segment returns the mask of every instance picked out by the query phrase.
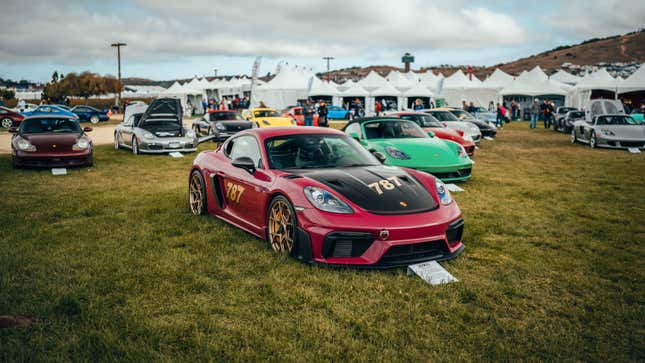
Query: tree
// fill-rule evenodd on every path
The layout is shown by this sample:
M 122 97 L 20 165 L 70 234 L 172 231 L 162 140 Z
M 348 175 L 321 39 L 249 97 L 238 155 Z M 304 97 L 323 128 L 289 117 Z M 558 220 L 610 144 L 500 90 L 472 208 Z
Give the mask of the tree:
M 87 99 L 93 96 L 101 95 L 109 93 L 116 93 L 124 87 L 117 79 L 111 76 L 103 76 L 89 72 L 84 72 L 80 74 L 73 73 L 69 73 L 64 77 L 58 77 L 57 71 L 55 73 L 56 77 L 52 76 L 52 81 L 46 85 L 43 92 L 46 97 L 55 100 L 62 100 L 66 97 L 72 96 L 75 97 L 81 97 Z M 54 82 L 54 77 L 58 80 Z

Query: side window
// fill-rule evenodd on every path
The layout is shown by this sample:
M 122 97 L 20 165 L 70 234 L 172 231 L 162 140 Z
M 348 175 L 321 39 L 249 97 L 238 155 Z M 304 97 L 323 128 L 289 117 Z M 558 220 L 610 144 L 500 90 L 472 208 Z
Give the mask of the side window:
M 420 121 L 416 115 L 401 115 L 400 118 L 405 120 L 409 120 L 416 123 L 417 124 L 421 126 L 421 122 Z
M 358 135 L 360 139 L 361 137 L 362 139 L 362 134 L 360 124 L 358 123 L 353 123 L 349 125 L 348 124 L 346 131 L 347 134 L 354 133 Z
M 231 140 L 227 145 L 225 150 L 225 154 L 232 160 L 242 157 L 248 157 L 253 160 L 257 168 L 262 167 L 261 159 L 261 155 L 259 146 L 256 140 L 253 136 L 241 136 Z

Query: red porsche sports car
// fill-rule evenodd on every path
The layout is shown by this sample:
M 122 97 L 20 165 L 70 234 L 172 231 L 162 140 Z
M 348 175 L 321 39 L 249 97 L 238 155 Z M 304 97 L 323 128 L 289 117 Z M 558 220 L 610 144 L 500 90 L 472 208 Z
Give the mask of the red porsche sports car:
M 12 127 L 18 127 L 22 121 L 25 117 L 19 113 L 5 107 L 0 106 L 0 124 L 3 128 L 8 129 Z
M 289 254 L 301 261 L 333 265 L 375 268 L 393 268 L 430 260 L 443 260 L 455 257 L 465 248 L 461 241 L 464 224 L 460 209 L 440 180 L 424 172 L 382 165 L 379 160 L 384 155 L 372 155 L 357 142 L 338 130 L 313 128 L 263 128 L 243 131 L 233 136 L 213 151 L 202 152 L 195 159 L 188 179 L 190 211 L 196 215 L 211 214 L 266 241 L 273 250 Z
M 282 116 L 285 117 L 290 117 L 295 120 L 296 120 L 298 126 L 304 126 L 304 115 L 302 111 L 302 107 L 298 106 L 294 106 L 286 109 L 282 111 Z M 318 126 L 318 115 L 314 114 L 313 126 Z
M 468 140 L 464 137 L 463 131 L 456 130 L 446 127 L 439 121 L 429 114 L 418 112 L 396 112 L 398 113 L 389 114 L 389 116 L 410 120 L 416 123 L 426 131 L 432 131 L 437 138 L 453 141 L 463 146 L 468 156 L 470 157 L 474 156 L 475 150 L 475 144 L 472 139 Z
M 11 140 L 12 154 L 12 162 L 14 167 L 56 167 L 89 166 L 93 165 L 93 151 L 91 139 L 85 134 L 93 129 L 89 127 L 81 128 L 78 119 L 73 119 L 69 116 L 59 115 L 45 115 L 25 118 L 19 128 L 11 128 L 10 132 L 15 133 Z

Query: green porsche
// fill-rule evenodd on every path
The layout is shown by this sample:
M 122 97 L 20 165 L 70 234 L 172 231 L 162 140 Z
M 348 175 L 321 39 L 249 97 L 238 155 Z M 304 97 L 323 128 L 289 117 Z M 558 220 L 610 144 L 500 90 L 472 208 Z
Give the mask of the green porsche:
M 381 159 L 384 164 L 421 170 L 429 173 L 444 181 L 463 181 L 470 178 L 473 163 L 462 146 L 452 141 L 439 139 L 431 132 L 426 133 L 413 121 L 383 117 L 376 117 L 351 120 L 343 130 L 351 137 L 357 140 L 367 149 Z

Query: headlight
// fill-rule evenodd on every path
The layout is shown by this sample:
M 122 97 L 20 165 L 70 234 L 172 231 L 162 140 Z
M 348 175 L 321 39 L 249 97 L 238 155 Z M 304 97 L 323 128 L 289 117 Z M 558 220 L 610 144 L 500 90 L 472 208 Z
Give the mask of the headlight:
M 265 125 L 269 126 L 271 124 L 266 120 L 262 120 L 262 123 Z
M 457 143 L 458 149 L 458 156 L 461 158 L 466 157 L 467 155 L 465 148 L 462 145 L 458 144 Z
M 385 149 L 388 154 L 392 157 L 396 159 L 403 160 L 407 160 L 411 159 L 410 155 L 409 155 L 402 151 L 394 147 L 388 146 Z
M 297 121 L 293 119 L 291 119 L 291 124 L 293 125 L 297 125 Z
M 87 149 L 90 145 L 90 143 L 88 139 L 82 137 L 77 140 L 77 142 L 73 145 L 72 149 L 75 151 L 78 151 Z
M 32 152 L 36 151 L 36 147 L 29 142 L 28 140 L 21 138 L 17 141 L 17 147 L 22 151 Z
M 143 134 L 143 137 L 147 139 L 153 139 L 154 137 L 155 136 L 151 133 L 147 131 L 146 130 Z
M 443 205 L 447 205 L 451 203 L 452 202 L 452 198 L 450 193 L 445 186 L 445 184 L 439 179 L 435 177 L 435 184 L 440 200 Z
M 307 198 L 312 204 L 315 207 L 320 210 L 333 213 L 350 214 L 354 212 L 348 205 L 326 190 L 324 189 L 312 186 L 308 186 L 304 188 L 304 193 Z
M 218 123 L 215 124 L 215 128 L 221 131 L 225 131 L 226 129 L 226 127 L 222 124 L 218 122 Z
M 472 142 L 473 141 L 474 141 L 472 137 L 469 135 L 464 135 L 463 138 L 464 140 Z
M 615 133 L 613 131 L 606 129 L 602 129 L 601 132 L 603 135 L 608 136 L 615 136 Z
M 195 136 L 195 131 L 191 129 L 188 129 L 186 133 L 186 137 L 190 138 L 194 138 L 196 135 Z

